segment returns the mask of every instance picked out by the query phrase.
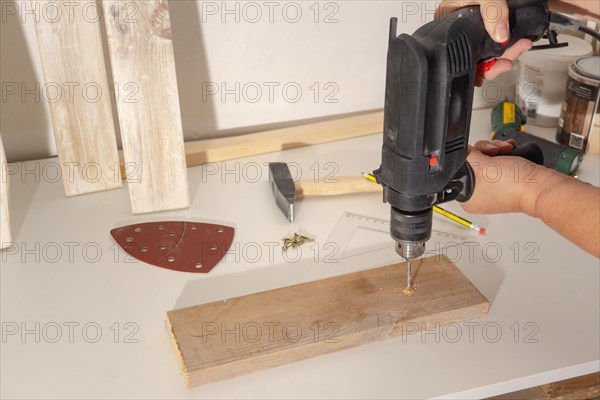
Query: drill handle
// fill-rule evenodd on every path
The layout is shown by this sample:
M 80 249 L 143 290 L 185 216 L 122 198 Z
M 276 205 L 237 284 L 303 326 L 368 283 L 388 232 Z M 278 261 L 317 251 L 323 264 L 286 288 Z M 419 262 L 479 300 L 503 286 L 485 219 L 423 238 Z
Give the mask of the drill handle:
M 484 25 L 483 16 L 492 20 L 499 18 L 500 11 L 498 7 L 494 2 L 490 2 L 483 6 L 473 6 L 468 12 L 470 16 L 473 12 L 473 26 L 474 30 L 471 36 L 472 44 L 475 44 L 474 49 L 474 53 L 479 53 L 478 63 L 501 56 L 506 50 L 518 41 L 522 39 L 529 39 L 534 42 L 540 39 L 549 33 L 550 19 L 550 13 L 547 0 L 508 0 L 509 14 L 510 35 L 508 41 L 503 43 L 496 42 L 487 32 Z

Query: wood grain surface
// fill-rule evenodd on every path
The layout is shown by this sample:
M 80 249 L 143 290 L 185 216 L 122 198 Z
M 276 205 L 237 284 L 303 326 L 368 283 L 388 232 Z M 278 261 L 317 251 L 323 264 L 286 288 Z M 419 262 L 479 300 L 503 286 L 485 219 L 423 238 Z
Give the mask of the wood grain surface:
M 402 291 L 406 276 L 406 264 L 397 264 L 350 274 L 168 312 L 166 321 L 179 362 L 189 386 L 200 385 L 383 339 L 438 328 L 444 325 L 484 316 L 490 307 L 488 301 L 446 257 L 413 261 L 416 293 L 408 297 Z
M 582 399 L 594 399 L 600 397 L 600 372 L 573 378 L 541 386 L 542 390 L 546 393 L 549 399 L 563 400 Z
M 579 400 L 585 400 L 589 399 L 596 400 L 600 400 L 600 373 L 595 373 L 568 379 L 518 391 L 487 398 L 486 400 Z
M 61 169 L 65 194 L 71 196 L 120 187 L 123 181 L 119 178 L 118 155 L 114 124 L 111 108 L 109 87 L 105 68 L 97 6 L 94 0 L 81 0 L 77 2 L 42 0 L 31 0 L 31 5 L 36 12 L 35 25 L 45 81 L 40 86 L 40 99 L 48 103 Z
M 3 146 L 1 134 L 0 137 L 0 249 L 6 248 L 12 240 L 11 233 L 9 210 L 9 196 L 8 192 L 9 188 L 9 182 L 7 172 L 7 168 L 6 158 Z
M 356 115 L 334 118 L 323 121 L 231 137 L 201 140 L 186 143 L 185 148 L 188 166 L 194 166 L 209 162 L 216 162 L 251 156 L 341 140 L 379 133 L 383 132 L 383 111 L 378 111 Z
M 131 90 L 129 98 L 117 102 L 122 139 L 125 165 L 129 187 L 132 209 L 134 213 L 142 213 L 185 208 L 189 206 L 189 194 L 183 137 L 168 6 L 167 0 L 104 0 L 103 5 L 114 81 Z
M 381 133 L 383 129 L 383 112 L 380 111 L 341 117 L 335 117 L 322 121 L 282 128 L 256 132 L 236 136 L 194 141 L 185 143 L 186 163 L 188 167 L 197 166 L 206 163 L 224 161 L 313 145 L 354 138 L 374 134 Z M 121 161 L 121 170 L 123 177 L 126 177 L 126 167 L 123 159 Z
M 295 183 L 297 199 L 308 196 L 331 196 L 361 193 L 375 193 L 382 192 L 382 186 L 375 183 L 361 176 L 341 176 L 339 177 L 323 178 L 315 181 L 314 179 L 301 180 Z

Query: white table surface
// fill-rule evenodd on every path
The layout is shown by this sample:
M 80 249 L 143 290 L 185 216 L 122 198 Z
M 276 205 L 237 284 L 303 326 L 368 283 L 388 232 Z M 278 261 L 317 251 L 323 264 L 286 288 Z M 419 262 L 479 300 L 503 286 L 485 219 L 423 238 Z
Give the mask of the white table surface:
M 189 169 L 192 204 L 189 210 L 132 217 L 126 188 L 74 198 L 64 198 L 61 182 L 53 182 L 56 159 L 16 165 L 40 172 L 12 178 L 11 211 L 16 246 L 0 255 L 1 313 L 2 324 L 0 393 L 2 398 L 248 398 L 474 398 L 494 395 L 589 373 L 600 370 L 600 262 L 560 237 L 539 221 L 520 215 L 469 216 L 456 204 L 446 205 L 489 230 L 484 237 L 434 216 L 434 228 L 461 233 L 478 242 L 471 255 L 465 247 L 461 258 L 450 254 L 459 268 L 492 303 L 488 317 L 429 333 L 382 341 L 191 389 L 185 385 L 163 322 L 167 310 L 251 293 L 376 266 L 394 255 L 386 252 L 326 264 L 324 253 L 317 253 L 318 263 L 313 261 L 316 252 L 305 247 L 298 262 L 287 261 L 275 245 L 286 233 L 299 230 L 315 235 L 318 243 L 324 243 L 344 211 L 386 219 L 390 209 L 375 193 L 324 199 L 304 199 L 299 205 L 296 223 L 290 227 L 272 200 L 265 163 L 276 161 L 296 162 L 305 178 L 330 172 L 333 164 L 339 177 L 377 168 L 380 158 L 381 134 L 366 137 Z M 235 246 L 220 265 L 207 275 L 174 272 L 131 261 L 117 251 L 108 231 L 131 222 L 183 219 L 230 224 L 236 227 Z M 471 141 L 488 137 L 489 109 L 474 112 Z M 600 179 L 600 158 L 587 157 L 578 176 L 598 186 Z M 552 136 L 551 130 L 530 129 L 534 132 Z

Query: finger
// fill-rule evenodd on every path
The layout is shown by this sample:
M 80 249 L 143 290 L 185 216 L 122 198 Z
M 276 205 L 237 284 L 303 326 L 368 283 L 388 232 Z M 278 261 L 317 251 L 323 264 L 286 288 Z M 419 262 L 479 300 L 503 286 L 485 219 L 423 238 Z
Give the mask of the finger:
M 484 149 L 487 143 L 489 143 L 489 141 L 487 140 L 479 140 L 481 141 L 477 141 L 473 147 L 475 149 L 479 151 L 483 151 L 481 150 Z
M 475 148 L 484 154 L 492 157 L 500 154 L 503 155 L 509 154 L 513 151 L 516 144 L 513 140 L 506 141 L 496 140 L 490 141 L 484 140 L 476 143 Z
M 504 147 L 508 146 L 511 148 L 513 148 L 513 143 L 508 141 L 499 140 L 495 139 L 497 140 L 491 140 L 490 143 L 496 146 L 500 147 Z
M 529 51 L 533 43 L 528 39 L 522 39 L 517 41 L 514 45 L 507 49 L 500 59 L 496 60 L 496 64 L 488 71 L 484 73 L 482 78 L 486 80 L 494 79 L 503 73 L 507 72 L 511 69 L 513 65 L 512 61 L 516 59 L 525 52 Z
M 489 35 L 497 42 L 501 43 L 507 41 L 510 35 L 509 26 L 509 12 L 506 0 L 479 0 L 481 14 L 484 21 L 485 27 Z
M 516 146 L 516 142 L 512 139 L 508 141 L 494 140 L 491 142 L 498 150 L 498 154 L 505 154 L 503 155 L 509 154 L 513 151 Z
M 533 44 L 531 40 L 527 39 L 521 39 L 513 45 L 507 49 L 501 57 L 503 59 L 514 61 L 519 57 L 526 52 L 530 50 Z
M 483 80 L 491 80 L 496 78 L 503 73 L 510 71 L 512 69 L 513 65 L 512 61 L 504 59 L 498 59 L 494 65 L 487 71 L 483 73 Z
M 480 151 L 480 147 L 481 148 L 483 143 L 487 141 L 483 140 L 479 140 L 481 141 L 477 141 L 473 146 L 471 146 L 472 148 Z
M 491 142 L 486 140 L 481 140 L 483 141 L 478 141 L 474 146 L 474 148 L 484 154 L 489 156 L 493 156 L 498 155 L 499 151 L 498 147 Z

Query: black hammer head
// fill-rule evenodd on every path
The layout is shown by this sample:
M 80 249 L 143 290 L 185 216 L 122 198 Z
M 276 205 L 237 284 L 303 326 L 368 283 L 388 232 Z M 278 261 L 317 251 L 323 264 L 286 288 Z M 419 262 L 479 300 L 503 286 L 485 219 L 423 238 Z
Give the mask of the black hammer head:
M 275 202 L 290 222 L 293 222 L 294 216 L 294 207 L 296 195 L 295 185 L 288 167 L 286 163 L 275 162 L 277 163 L 269 163 L 269 175 Z

